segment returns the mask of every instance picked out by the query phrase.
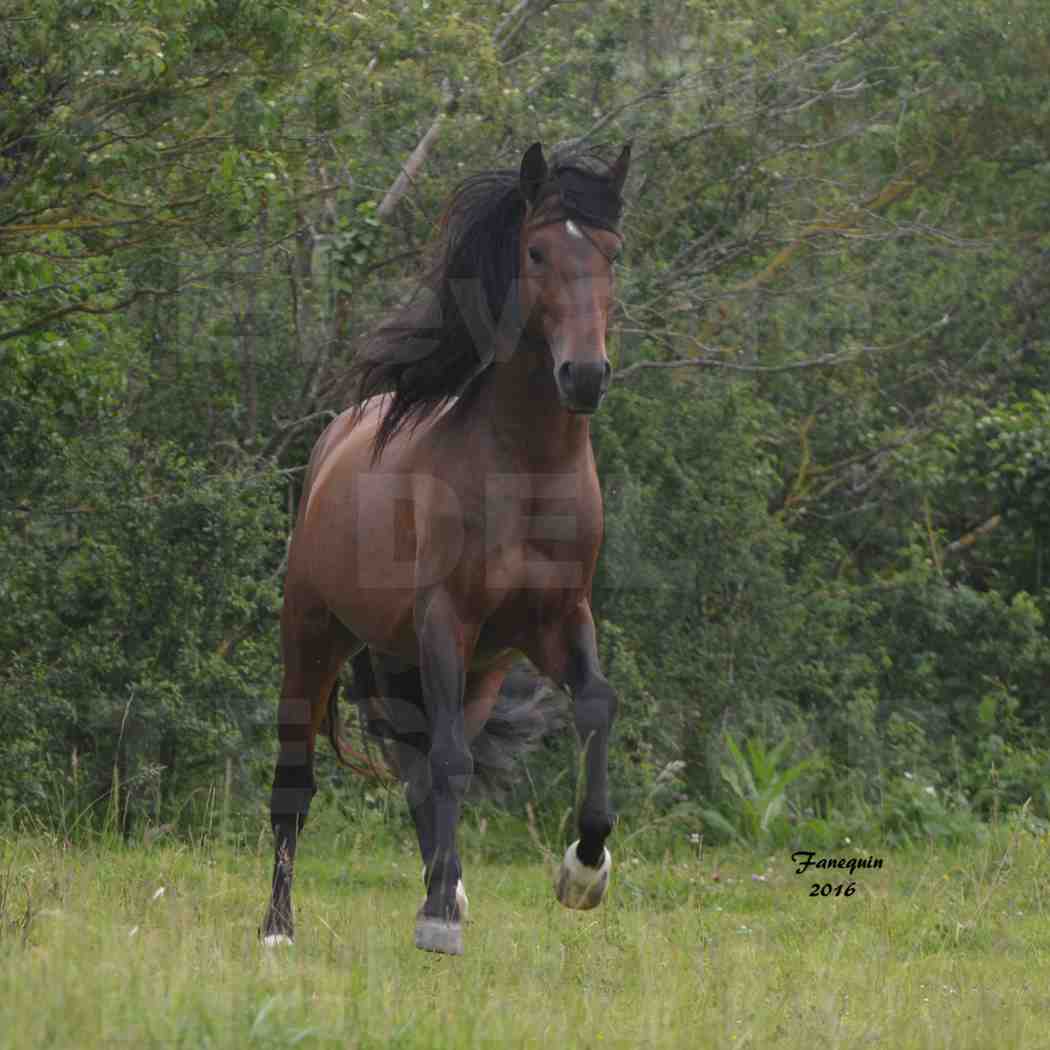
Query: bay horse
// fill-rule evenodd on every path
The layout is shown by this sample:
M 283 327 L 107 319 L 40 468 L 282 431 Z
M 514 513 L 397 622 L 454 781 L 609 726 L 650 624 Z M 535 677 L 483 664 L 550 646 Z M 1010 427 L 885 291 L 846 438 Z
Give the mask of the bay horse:
M 605 346 L 630 146 L 609 166 L 593 151 L 546 158 L 538 142 L 526 150 L 519 167 L 470 177 L 454 192 L 443 214 L 430 266 L 413 297 L 382 324 L 351 365 L 357 403 L 332 422 L 312 450 L 289 554 L 281 621 L 283 676 L 277 720 L 279 747 L 270 805 L 276 847 L 271 895 L 261 934 L 267 945 L 292 943 L 291 889 L 296 845 L 315 789 L 313 765 L 316 734 L 326 723 L 338 754 L 343 748 L 330 704 L 342 664 L 353 660 L 354 694 L 372 731 L 386 737 L 412 813 L 424 864 L 425 899 L 415 919 L 415 945 L 424 950 L 461 955 L 466 901 L 455 837 L 460 811 L 474 768 L 472 746 L 484 732 L 505 675 L 520 654 L 571 695 L 576 730 L 586 754 L 577 840 L 567 848 L 555 884 L 556 899 L 569 908 L 593 908 L 604 896 L 612 863 L 606 841 L 612 827 L 607 774 L 609 737 L 618 697 L 601 671 L 589 598 L 603 527 L 602 500 L 590 438 L 590 419 L 607 393 L 612 371 Z

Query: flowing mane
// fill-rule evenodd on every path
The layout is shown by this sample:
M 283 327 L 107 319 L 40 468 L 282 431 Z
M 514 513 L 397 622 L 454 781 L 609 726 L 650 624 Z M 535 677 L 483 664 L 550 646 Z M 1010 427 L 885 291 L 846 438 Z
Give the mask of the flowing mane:
M 528 210 L 517 169 L 482 171 L 459 184 L 442 213 L 428 266 L 410 298 L 379 326 L 357 354 L 349 376 L 357 407 L 376 394 L 393 394 L 374 439 L 374 457 L 378 459 L 389 442 L 405 427 L 415 427 L 458 398 L 466 410 L 491 358 L 476 337 L 483 332 L 489 345 L 506 306 L 518 271 L 521 229 Z M 617 230 L 624 204 L 602 153 L 597 147 L 584 151 L 555 149 L 548 178 L 537 194 L 537 208 L 547 208 L 547 198 L 558 195 L 549 219 L 572 219 L 584 225 Z

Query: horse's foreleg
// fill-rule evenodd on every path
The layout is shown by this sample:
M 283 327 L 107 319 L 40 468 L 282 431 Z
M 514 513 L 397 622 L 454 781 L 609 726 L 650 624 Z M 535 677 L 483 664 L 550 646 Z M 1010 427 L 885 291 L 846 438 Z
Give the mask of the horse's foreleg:
M 368 672 L 374 675 L 374 686 L 380 694 L 372 702 L 372 718 L 369 729 L 392 742 L 398 777 L 403 786 L 416 831 L 423 864 L 423 886 L 429 885 L 431 860 L 434 854 L 435 824 L 430 768 L 430 728 L 425 708 L 420 670 L 378 653 L 372 653 Z M 457 898 L 462 920 L 466 922 L 467 900 L 461 879 L 457 885 Z
M 425 709 L 419 668 L 399 669 L 396 662 L 374 653 L 372 660 L 376 682 L 383 695 L 377 702 L 375 713 L 381 733 L 394 741 L 397 769 L 413 819 L 424 865 L 423 874 L 424 886 L 429 885 L 431 860 L 435 851 L 435 822 L 430 769 L 430 729 Z M 482 672 L 467 673 L 464 702 L 464 734 L 469 743 L 482 731 L 492 709 L 498 701 L 500 687 L 514 656 Z M 456 885 L 456 898 L 462 923 L 468 921 L 469 902 L 461 876 Z
M 430 811 L 433 823 L 433 849 L 427 864 L 428 878 L 426 899 L 417 917 L 414 942 L 418 948 L 450 954 L 463 954 L 462 917 L 456 891 L 463 877 L 456 847 L 456 831 L 461 807 L 473 770 L 473 762 L 465 734 L 463 704 L 465 685 L 465 670 L 474 641 L 474 632 L 463 624 L 446 592 L 432 591 L 420 600 L 416 616 L 416 628 L 420 646 L 420 668 L 423 696 L 430 729 Z
M 608 763 L 609 737 L 618 704 L 616 693 L 600 671 L 594 626 L 589 607 L 581 603 L 576 615 L 563 631 L 546 639 L 538 662 L 543 671 L 567 687 L 573 698 L 576 731 L 585 753 L 584 769 L 585 785 L 578 821 L 579 837 L 566 851 L 555 885 L 557 899 L 568 908 L 591 909 L 601 902 L 607 887 L 611 866 L 611 857 L 605 843 L 613 824 L 608 785 Z
M 429 763 L 429 746 L 422 753 L 416 744 L 400 742 L 396 746 L 399 772 L 416 831 L 423 864 L 423 880 L 425 888 L 429 886 L 431 878 L 431 860 L 435 851 L 435 820 Z M 456 885 L 456 898 L 461 922 L 468 922 L 469 903 L 461 876 Z

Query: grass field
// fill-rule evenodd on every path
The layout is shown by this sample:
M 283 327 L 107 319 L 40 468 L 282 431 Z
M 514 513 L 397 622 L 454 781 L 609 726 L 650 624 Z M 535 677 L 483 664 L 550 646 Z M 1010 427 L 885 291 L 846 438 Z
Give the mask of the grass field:
M 923 851 L 880 853 L 884 867 L 854 872 L 851 896 L 810 897 L 812 882 L 850 883 L 848 872 L 796 874 L 790 855 L 710 851 L 663 862 L 614 843 L 614 882 L 605 905 L 590 913 L 568 913 L 554 902 L 543 858 L 502 864 L 475 840 L 463 851 L 472 912 L 463 958 L 428 955 L 410 946 L 421 886 L 415 851 L 389 834 L 384 845 L 307 833 L 297 871 L 298 943 L 292 948 L 265 952 L 255 939 L 269 880 L 269 850 L 168 844 L 136 847 L 70 846 L 46 836 L 0 839 L 0 1047 L 484 1047 L 953 1048 L 1050 1048 L 1050 838 L 1003 829 L 967 852 Z M 835 855 L 860 856 L 849 845 Z

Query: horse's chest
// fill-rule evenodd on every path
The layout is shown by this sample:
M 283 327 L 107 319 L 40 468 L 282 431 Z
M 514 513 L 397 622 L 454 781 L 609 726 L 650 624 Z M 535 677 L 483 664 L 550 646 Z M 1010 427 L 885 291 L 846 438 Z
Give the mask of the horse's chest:
M 537 628 L 556 622 L 570 614 L 588 593 L 601 536 L 601 497 L 572 474 L 563 476 L 498 475 L 488 481 L 485 501 L 479 501 L 463 515 L 464 543 L 455 585 L 463 600 L 482 625 L 482 643 L 485 648 L 516 647 Z
M 581 523 L 574 515 L 555 514 L 535 515 L 522 523 L 521 527 L 501 535 L 489 535 L 483 547 L 483 560 L 486 589 L 502 596 L 520 592 L 531 595 L 534 602 L 547 593 L 555 602 L 559 591 L 577 592 L 588 585 L 597 549 L 597 541 L 591 528 L 581 528 Z
M 545 538 L 518 538 L 511 542 L 490 545 L 485 554 L 484 566 L 487 607 L 482 626 L 482 646 L 487 649 L 521 645 L 534 631 L 558 622 L 571 614 L 589 590 L 593 559 L 588 549 L 548 534 Z

